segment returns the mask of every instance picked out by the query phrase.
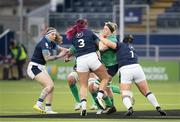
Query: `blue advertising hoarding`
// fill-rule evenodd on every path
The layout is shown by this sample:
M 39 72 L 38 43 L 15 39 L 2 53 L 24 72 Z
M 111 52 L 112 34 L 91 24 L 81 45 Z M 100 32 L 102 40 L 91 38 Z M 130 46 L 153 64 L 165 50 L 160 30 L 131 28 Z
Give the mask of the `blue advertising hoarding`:
M 142 21 L 142 8 L 125 8 L 125 16 L 124 21 L 125 19 L 125 24 L 140 24 Z

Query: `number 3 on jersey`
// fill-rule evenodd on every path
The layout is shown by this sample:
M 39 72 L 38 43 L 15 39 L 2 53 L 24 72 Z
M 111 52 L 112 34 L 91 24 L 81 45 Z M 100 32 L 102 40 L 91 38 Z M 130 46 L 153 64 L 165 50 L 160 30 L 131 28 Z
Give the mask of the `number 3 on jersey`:
M 85 46 L 84 39 L 79 39 L 78 41 L 80 49 L 81 48 Z

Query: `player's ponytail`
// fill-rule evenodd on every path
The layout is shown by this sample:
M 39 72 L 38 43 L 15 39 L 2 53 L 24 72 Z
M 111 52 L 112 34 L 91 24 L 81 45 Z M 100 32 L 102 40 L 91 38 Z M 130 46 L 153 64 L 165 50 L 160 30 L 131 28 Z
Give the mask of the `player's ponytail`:
M 67 39 L 71 39 L 76 33 L 80 32 L 87 27 L 87 20 L 85 19 L 78 19 L 75 23 L 75 25 L 67 30 L 66 33 L 66 35 Z

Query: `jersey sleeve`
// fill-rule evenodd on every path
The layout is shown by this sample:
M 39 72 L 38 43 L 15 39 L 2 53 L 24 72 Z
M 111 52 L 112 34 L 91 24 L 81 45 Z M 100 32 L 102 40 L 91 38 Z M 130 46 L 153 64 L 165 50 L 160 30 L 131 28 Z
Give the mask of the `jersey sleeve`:
M 117 40 L 116 36 L 114 36 L 109 39 L 113 42 L 117 42 Z
M 121 43 L 117 41 L 116 44 L 117 44 L 116 49 L 117 50 L 119 50 L 120 46 L 121 48 Z
M 100 40 L 98 36 L 93 32 L 92 31 L 92 36 L 93 40 L 95 40 L 97 42 L 101 41 Z
M 45 43 L 42 43 L 39 45 L 42 50 L 49 50 L 49 46 L 47 42 L 43 42 Z
M 74 54 L 76 53 L 76 50 L 74 46 L 72 44 L 70 48 L 69 48 L 71 53 Z
M 57 44 L 55 42 L 55 50 L 61 50 L 61 47 Z

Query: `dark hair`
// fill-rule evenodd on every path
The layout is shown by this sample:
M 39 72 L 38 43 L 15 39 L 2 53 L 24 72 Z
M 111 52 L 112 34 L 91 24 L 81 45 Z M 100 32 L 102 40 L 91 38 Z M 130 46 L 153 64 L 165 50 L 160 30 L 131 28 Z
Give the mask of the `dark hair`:
M 123 40 L 123 43 L 132 43 L 134 39 L 133 35 L 127 35 L 129 36 L 125 36 Z
M 86 19 L 78 19 L 77 21 L 76 19 L 75 25 L 67 30 L 66 33 L 67 39 L 71 39 L 76 33 L 80 32 L 87 27 L 88 23 Z
M 9 42 L 9 46 L 12 47 L 16 46 L 16 42 L 13 40 L 12 40 Z

